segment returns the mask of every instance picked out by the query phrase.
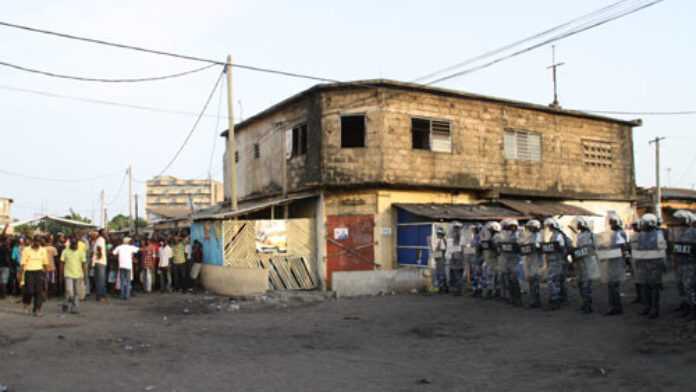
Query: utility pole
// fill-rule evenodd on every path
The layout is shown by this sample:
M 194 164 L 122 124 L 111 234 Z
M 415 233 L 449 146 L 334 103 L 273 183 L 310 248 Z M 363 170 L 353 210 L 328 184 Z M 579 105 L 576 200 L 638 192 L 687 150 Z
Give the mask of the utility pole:
M 564 62 L 557 63 L 556 61 L 555 48 L 555 44 L 552 47 L 552 65 L 548 66 L 547 69 L 552 69 L 552 73 L 554 92 L 554 97 L 553 102 L 549 105 L 554 108 L 560 108 L 558 97 L 557 74 L 557 68 L 565 64 Z
M 134 195 L 135 207 L 135 221 L 134 219 L 135 234 L 137 237 L 138 233 L 138 195 L 136 194 Z
M 235 135 L 234 124 L 234 108 L 232 78 L 232 56 L 228 54 L 225 68 L 227 87 L 228 126 L 227 151 L 228 166 L 229 172 L 227 180 L 230 184 L 231 198 L 231 205 L 233 211 L 237 210 L 237 164 L 236 159 L 237 155 Z
M 662 194 L 660 180 L 660 141 L 665 140 L 665 137 L 657 137 L 649 141 L 649 144 L 655 144 L 655 159 L 656 181 L 655 204 L 655 209 L 657 218 L 659 222 L 662 222 L 662 215 L 661 204 Z
M 105 211 L 105 192 L 103 189 L 100 194 L 100 225 L 102 228 L 106 228 Z
M 128 205 L 129 221 L 132 222 L 133 220 L 133 189 L 132 164 L 129 164 L 128 171 Z

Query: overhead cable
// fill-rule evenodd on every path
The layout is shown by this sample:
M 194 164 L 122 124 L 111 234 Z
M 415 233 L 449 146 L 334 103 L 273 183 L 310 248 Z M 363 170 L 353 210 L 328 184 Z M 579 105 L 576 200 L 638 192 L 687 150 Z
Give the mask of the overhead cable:
M 0 169 L 0 173 L 10 176 L 18 177 L 28 179 L 40 181 L 60 182 L 71 183 L 89 182 L 103 179 L 108 178 L 120 173 L 121 172 L 86 178 L 78 178 L 74 179 L 62 178 L 53 178 L 22 174 L 21 173 Z
M 0 61 L 0 66 L 3 66 L 22 71 L 57 78 L 58 78 L 89 82 L 116 83 L 128 83 L 143 82 L 158 81 L 185 76 L 199 72 L 217 66 L 217 64 L 211 64 L 191 70 L 178 73 L 151 77 L 131 78 L 100 78 L 69 75 L 40 70 L 28 67 L 18 65 L 2 61 Z
M 468 74 L 491 66 L 506 60 L 520 55 L 549 44 L 569 37 L 591 29 L 605 24 L 617 19 L 627 16 L 664 1 L 665 0 L 655 0 L 645 4 L 622 12 L 617 15 L 605 18 L 596 22 L 584 25 L 576 29 L 570 31 L 550 38 L 541 42 L 519 50 L 507 55 L 495 59 L 480 65 L 436 79 L 427 83 L 429 85 L 438 83 Z
M 0 26 L 2 26 L 38 33 L 55 36 L 68 39 L 76 40 L 119 48 L 133 50 L 153 54 L 177 58 L 185 60 L 210 63 L 220 65 L 227 65 L 222 61 L 195 56 L 187 55 L 161 50 L 151 49 L 138 46 L 123 44 L 64 33 L 22 25 L 0 21 Z M 337 82 L 337 80 L 323 77 L 286 71 L 249 65 L 235 63 L 231 65 L 236 68 L 285 76 L 327 82 Z
M 573 25 L 586 19 L 600 15 L 617 7 L 631 0 L 622 0 L 610 5 L 573 19 L 559 25 L 516 41 L 498 48 L 491 50 L 458 63 L 438 70 L 413 80 L 413 82 L 421 82 L 435 77 L 441 74 L 451 71 L 511 49 L 529 41 L 535 40 Z
M 196 129 L 216 91 L 219 84 L 224 74 L 225 73 L 221 72 L 216 80 L 213 88 L 210 92 L 201 111 L 195 121 L 191 129 L 187 135 L 184 141 L 180 147 L 172 158 L 160 173 L 159 176 L 162 176 L 171 166 L 174 163 L 189 141 Z

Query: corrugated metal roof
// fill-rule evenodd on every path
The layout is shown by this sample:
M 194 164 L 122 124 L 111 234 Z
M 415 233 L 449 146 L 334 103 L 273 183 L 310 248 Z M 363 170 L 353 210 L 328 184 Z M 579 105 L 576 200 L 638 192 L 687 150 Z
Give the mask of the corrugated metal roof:
M 569 216 L 600 216 L 584 208 L 553 201 L 526 201 L 518 200 L 502 199 L 497 201 L 504 206 L 519 212 L 524 215 L 536 217 Z
M 233 211 L 228 206 L 223 210 L 219 210 L 214 212 L 198 213 L 194 215 L 193 219 L 194 221 L 205 220 L 228 219 L 233 218 L 252 213 L 277 205 L 282 205 L 294 201 L 318 196 L 318 192 L 306 192 L 292 195 L 285 197 L 281 197 L 270 199 L 264 199 L 260 201 L 252 201 L 240 203 L 237 209 Z
M 443 204 L 421 203 L 397 203 L 393 205 L 417 216 L 425 217 L 436 220 L 451 220 L 474 221 L 499 220 L 507 218 L 522 219 L 528 218 L 522 214 L 511 209 L 495 205 L 475 204 Z

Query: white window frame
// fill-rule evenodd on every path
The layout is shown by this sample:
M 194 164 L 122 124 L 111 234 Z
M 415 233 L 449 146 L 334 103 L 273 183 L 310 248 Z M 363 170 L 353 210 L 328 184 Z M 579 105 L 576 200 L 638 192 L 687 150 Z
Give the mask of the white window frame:
M 541 162 L 543 157 L 543 139 L 540 133 L 522 129 L 505 128 L 503 134 L 503 155 L 506 160 L 515 160 L 534 163 Z M 536 154 L 530 146 L 528 141 L 530 136 L 538 139 L 538 150 Z M 521 145 L 520 141 L 524 138 L 527 138 L 527 151 L 525 155 L 520 149 Z
M 417 116 L 411 116 L 411 135 L 413 138 L 413 120 L 417 120 L 428 121 L 429 125 L 428 144 L 428 149 L 421 149 L 413 147 L 413 141 L 411 146 L 412 150 L 430 151 L 440 153 L 449 153 L 451 154 L 453 150 L 452 145 L 452 125 L 453 127 L 452 121 L 445 119 L 440 119 Z M 433 141 L 433 122 L 446 123 L 448 127 L 447 149 L 434 148 Z

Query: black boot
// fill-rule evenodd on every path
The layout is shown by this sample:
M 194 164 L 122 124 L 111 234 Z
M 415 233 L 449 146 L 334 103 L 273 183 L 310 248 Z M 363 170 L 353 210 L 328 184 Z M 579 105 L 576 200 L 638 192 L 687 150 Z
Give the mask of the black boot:
M 646 316 L 650 314 L 652 306 L 652 302 L 653 298 L 652 293 L 652 288 L 647 285 L 641 285 L 641 296 L 643 307 L 644 305 L 643 309 L 640 313 L 641 316 Z
M 636 298 L 630 303 L 635 304 L 642 304 L 643 302 L 643 292 L 642 285 L 638 283 L 635 284 L 636 294 Z
M 689 305 L 690 312 L 688 317 L 686 319 L 686 321 L 692 322 L 690 321 L 696 321 L 696 306 L 694 305 Z
M 0 299 L 5 299 L 6 297 L 6 285 L 0 283 Z
M 660 287 L 653 287 L 651 290 L 652 299 L 651 297 L 652 307 L 648 317 L 650 319 L 656 319 L 659 317 L 660 311 L 660 291 L 661 293 Z
M 623 305 L 621 296 L 620 283 L 616 283 L 615 285 L 614 294 L 614 304 L 615 314 L 619 315 L 623 314 Z

